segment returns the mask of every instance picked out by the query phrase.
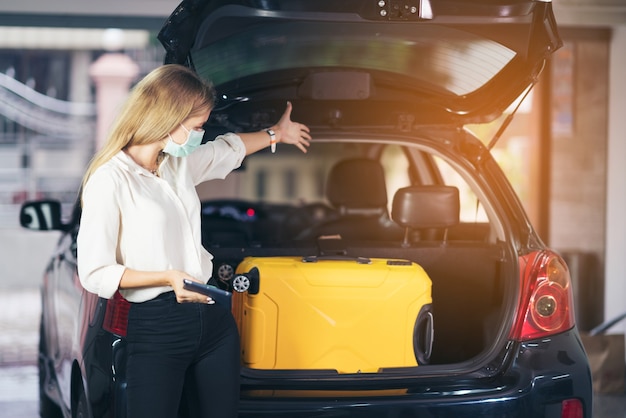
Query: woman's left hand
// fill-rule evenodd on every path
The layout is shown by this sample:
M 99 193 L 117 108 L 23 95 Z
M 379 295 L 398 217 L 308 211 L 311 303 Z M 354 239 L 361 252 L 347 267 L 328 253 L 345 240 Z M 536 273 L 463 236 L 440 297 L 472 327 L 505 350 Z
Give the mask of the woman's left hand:
M 307 148 L 310 144 L 311 137 L 309 128 L 305 125 L 291 120 L 292 105 L 291 102 L 287 102 L 286 109 L 278 122 L 274 128 L 277 139 L 278 142 L 295 145 L 303 152 L 307 153 Z

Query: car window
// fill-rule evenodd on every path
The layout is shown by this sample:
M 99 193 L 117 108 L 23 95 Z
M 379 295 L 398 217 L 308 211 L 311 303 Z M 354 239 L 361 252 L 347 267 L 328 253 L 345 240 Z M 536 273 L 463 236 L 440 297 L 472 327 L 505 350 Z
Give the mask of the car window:
M 277 153 L 261 152 L 248 156 L 244 168 L 234 172 L 225 180 L 216 180 L 203 187 L 200 197 L 205 202 L 203 214 L 225 213 L 224 204 L 238 213 L 232 219 L 251 219 L 247 212 L 252 211 L 255 216 L 250 225 L 252 236 L 264 242 L 270 241 L 279 242 L 285 237 L 292 238 L 307 237 L 307 229 L 315 231 L 315 225 L 331 222 L 347 210 L 365 212 L 375 210 L 371 203 L 384 193 L 387 204 L 383 223 L 394 224 L 390 218 L 394 196 L 398 189 L 415 184 L 443 184 L 458 188 L 460 200 L 460 220 L 462 224 L 451 235 L 451 239 L 478 240 L 488 239 L 492 229 L 485 209 L 472 189 L 471 173 L 460 175 L 453 163 L 429 153 L 428 149 L 410 144 L 358 141 L 316 140 L 305 155 L 293 147 L 279 145 Z M 376 186 L 378 175 L 369 168 L 357 175 L 351 175 L 346 172 L 334 178 L 333 186 L 329 187 L 329 177 L 332 169 L 339 163 L 349 160 L 374 160 L 379 162 L 384 174 L 383 190 Z M 212 205 L 208 200 L 219 200 Z M 369 228 L 355 226 L 356 230 Z M 241 203 L 236 203 L 231 200 L 236 198 Z M 352 190 L 364 190 L 355 194 Z
M 385 175 L 389 206 L 397 189 L 410 185 L 409 162 L 403 147 L 395 144 L 388 144 L 380 148 L 380 144 L 371 144 L 356 142 L 315 142 L 306 155 L 288 146 L 280 147 L 276 155 L 264 152 L 246 157 L 245 169 L 234 171 L 226 181 L 220 180 L 209 182 L 209 187 L 202 188 L 201 199 L 212 199 L 235 198 L 274 204 L 300 205 L 315 202 L 326 202 L 326 185 L 328 173 L 333 166 L 341 160 L 356 158 L 371 158 L 373 147 L 378 147 L 378 153 Z M 457 187 L 460 193 L 462 222 L 487 222 L 488 218 L 474 191 L 457 170 L 442 158 L 434 156 L 433 161 L 445 184 Z
M 446 185 L 456 186 L 459 190 L 460 204 L 460 218 L 461 222 L 475 223 L 478 222 L 488 222 L 488 218 L 484 209 L 475 193 L 459 173 L 448 163 L 440 157 L 435 156 L 434 160 L 443 179 Z
M 319 142 L 311 146 L 306 155 L 294 148 L 286 145 L 279 146 L 276 154 L 263 152 L 248 156 L 245 161 L 245 168 L 231 174 L 232 179 L 226 180 L 231 183 L 225 187 L 210 187 L 201 197 L 219 198 L 232 197 L 270 203 L 291 204 L 295 205 L 325 200 L 325 194 L 327 175 L 331 168 L 341 160 L 368 156 L 368 144 L 344 142 L 340 143 L 327 143 Z M 217 180 L 223 184 L 225 181 Z
M 390 211 L 394 195 L 397 190 L 403 187 L 409 186 L 411 183 L 409 176 L 409 162 L 403 149 L 397 145 L 389 145 L 384 148 L 381 157 L 381 163 L 384 169 L 389 203 L 388 204 Z

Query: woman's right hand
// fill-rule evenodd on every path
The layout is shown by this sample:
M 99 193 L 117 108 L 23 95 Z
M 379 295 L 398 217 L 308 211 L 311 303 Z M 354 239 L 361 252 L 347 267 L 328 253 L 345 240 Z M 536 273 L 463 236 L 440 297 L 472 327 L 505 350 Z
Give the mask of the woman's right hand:
M 172 271 L 168 271 L 168 280 L 176 295 L 177 303 L 195 303 L 214 304 L 215 302 L 213 299 L 203 294 L 185 289 L 183 281 L 185 279 L 191 280 L 200 283 L 204 284 L 204 283 L 190 275 L 181 271 L 170 270 Z

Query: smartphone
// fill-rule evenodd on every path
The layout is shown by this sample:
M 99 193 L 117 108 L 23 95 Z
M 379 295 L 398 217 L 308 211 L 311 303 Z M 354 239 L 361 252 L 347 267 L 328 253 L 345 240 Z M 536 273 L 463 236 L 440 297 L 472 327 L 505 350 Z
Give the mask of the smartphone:
M 210 297 L 218 304 L 231 310 L 231 305 L 232 293 L 221 289 L 215 286 L 199 283 L 188 279 L 183 279 L 185 289 L 196 292 L 206 295 Z

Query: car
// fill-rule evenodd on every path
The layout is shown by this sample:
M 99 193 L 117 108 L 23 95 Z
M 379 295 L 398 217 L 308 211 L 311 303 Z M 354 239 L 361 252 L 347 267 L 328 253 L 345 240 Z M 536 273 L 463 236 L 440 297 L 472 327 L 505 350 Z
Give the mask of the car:
M 562 257 L 543 242 L 491 151 L 499 136 L 478 139 L 468 127 L 493 122 L 529 93 L 550 56 L 561 44 L 550 1 L 525 0 L 270 0 L 185 0 L 175 9 L 158 35 L 166 50 L 165 62 L 186 65 L 214 84 L 219 99 L 205 127 L 205 141 L 227 131 L 241 132 L 265 129 L 279 118 L 287 101 L 293 103 L 293 118 L 310 126 L 314 138 L 306 155 L 279 143 L 275 153 L 265 150 L 250 156 L 229 178 L 201 186 L 203 244 L 215 258 L 211 284 L 232 293 L 232 311 L 238 323 L 242 344 L 240 417 L 462 417 L 466 416 L 572 418 L 592 417 L 592 389 L 590 369 L 575 321 L 571 277 Z M 118 294 L 107 301 L 83 290 L 76 272 L 76 242 L 81 207 L 65 220 L 59 201 L 32 201 L 21 206 L 21 225 L 30 229 L 64 231 L 43 277 L 41 333 L 39 350 L 40 410 L 43 417 L 125 417 L 125 332 L 129 303 Z

